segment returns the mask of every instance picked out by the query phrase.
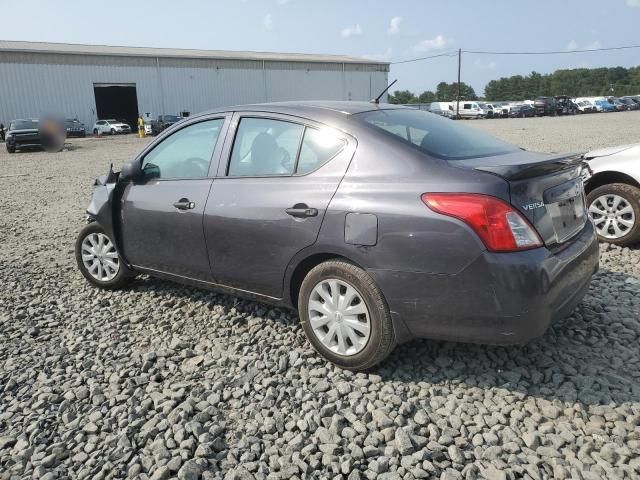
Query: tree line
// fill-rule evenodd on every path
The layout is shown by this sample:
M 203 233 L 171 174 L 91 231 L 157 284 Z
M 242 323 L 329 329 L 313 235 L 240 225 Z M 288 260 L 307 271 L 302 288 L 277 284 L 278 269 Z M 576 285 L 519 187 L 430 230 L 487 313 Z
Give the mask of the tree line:
M 557 70 L 549 74 L 541 74 L 534 71 L 525 76 L 519 75 L 492 80 L 486 85 L 484 92 L 484 98 L 494 101 L 530 99 L 542 96 L 569 95 L 573 97 L 614 95 L 619 96 L 640 94 L 640 67 L 615 67 L 613 68 L 598 68 L 590 69 L 586 68 Z M 407 90 L 395 92 L 389 95 L 389 103 L 403 104 L 410 103 L 430 103 L 436 101 L 452 101 L 456 99 L 457 91 L 457 83 L 440 82 L 435 92 L 427 91 L 417 95 Z M 470 100 L 478 99 L 472 87 L 461 82 L 461 99 Z
M 388 95 L 388 102 L 394 104 L 404 104 L 431 103 L 437 101 L 451 101 L 456 99 L 458 87 L 458 82 L 451 83 L 441 82 L 437 86 L 436 91 L 425 91 L 418 95 L 408 90 L 396 91 Z M 468 100 L 477 100 L 477 96 L 473 88 L 461 81 L 460 86 L 460 98 Z

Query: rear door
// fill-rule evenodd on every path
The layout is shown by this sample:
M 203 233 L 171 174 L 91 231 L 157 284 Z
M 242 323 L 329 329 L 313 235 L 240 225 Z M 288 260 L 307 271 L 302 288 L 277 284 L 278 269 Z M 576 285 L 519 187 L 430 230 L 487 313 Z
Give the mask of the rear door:
M 225 285 L 277 298 L 281 298 L 284 273 L 287 265 L 296 253 L 315 242 L 328 205 L 345 173 L 356 146 L 354 140 L 346 135 L 318 124 L 295 117 L 262 113 L 235 114 L 227 139 L 219 171 L 205 210 L 204 228 L 209 257 L 215 282 Z
M 223 115 L 187 123 L 142 156 L 143 178 L 126 186 L 122 197 L 121 210 L 121 229 L 124 254 L 128 261 L 139 268 L 202 280 L 211 280 L 211 272 L 203 232 L 203 215 L 222 147 L 224 132 L 231 118 Z

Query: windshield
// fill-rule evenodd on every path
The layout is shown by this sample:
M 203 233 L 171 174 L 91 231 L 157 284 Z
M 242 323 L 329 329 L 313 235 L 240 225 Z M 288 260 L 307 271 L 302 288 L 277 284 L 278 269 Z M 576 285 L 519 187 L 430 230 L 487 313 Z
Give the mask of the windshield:
M 11 130 L 35 129 L 39 129 L 38 128 L 39 123 L 38 120 L 18 120 L 11 122 L 10 127 Z
M 413 146 L 423 152 L 436 157 L 448 160 L 458 160 L 499 155 L 519 150 L 516 146 L 509 144 L 478 130 L 427 112 L 417 110 L 391 109 L 366 112 L 354 115 L 362 119 L 367 124 L 377 130 Z
M 76 126 L 80 125 L 80 122 L 78 120 L 72 119 L 66 119 L 65 122 L 66 126 Z
M 170 115 L 167 115 L 163 117 L 163 121 L 166 122 L 177 122 L 182 119 L 180 118 L 182 117 Z

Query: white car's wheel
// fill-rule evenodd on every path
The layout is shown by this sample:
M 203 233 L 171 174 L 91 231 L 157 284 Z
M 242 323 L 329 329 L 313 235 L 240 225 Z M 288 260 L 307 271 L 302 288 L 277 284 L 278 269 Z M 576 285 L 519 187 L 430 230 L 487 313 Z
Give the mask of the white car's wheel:
M 640 188 L 625 184 L 607 184 L 599 187 L 590 192 L 587 197 L 588 208 L 589 214 L 593 222 L 600 240 L 624 246 L 634 244 L 640 240 Z

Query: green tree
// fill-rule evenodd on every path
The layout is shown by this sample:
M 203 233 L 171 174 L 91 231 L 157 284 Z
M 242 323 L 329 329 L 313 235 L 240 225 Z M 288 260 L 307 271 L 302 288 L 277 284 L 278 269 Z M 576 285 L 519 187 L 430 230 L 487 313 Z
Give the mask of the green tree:
M 392 94 L 388 96 L 388 102 L 392 104 L 403 104 L 416 103 L 417 99 L 415 95 L 408 90 L 399 91 L 401 90 L 397 90 Z
M 613 68 L 597 68 L 561 69 L 549 74 L 542 75 L 534 71 L 525 77 L 518 75 L 492 80 L 486 84 L 484 95 L 486 99 L 494 101 L 532 99 L 538 96 L 567 95 L 574 96 L 627 95 L 640 93 L 640 67 L 625 68 L 621 67 Z
M 435 101 L 436 101 L 436 96 L 434 92 L 430 91 L 423 91 L 418 97 L 418 103 L 431 103 Z

